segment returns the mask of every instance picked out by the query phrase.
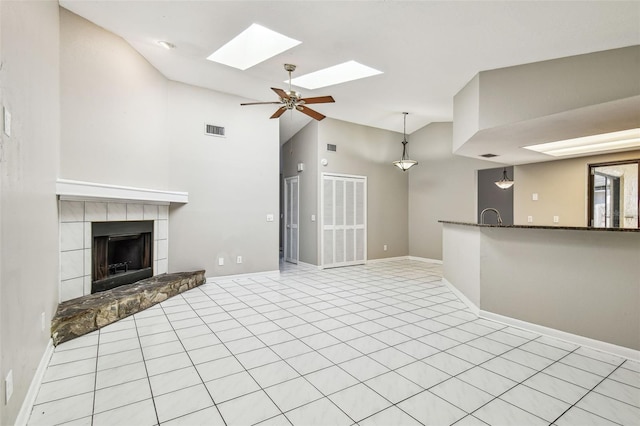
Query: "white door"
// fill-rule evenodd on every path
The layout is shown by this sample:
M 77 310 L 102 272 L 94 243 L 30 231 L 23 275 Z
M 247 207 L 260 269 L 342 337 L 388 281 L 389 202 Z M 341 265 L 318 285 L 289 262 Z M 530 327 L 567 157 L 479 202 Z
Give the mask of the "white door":
M 362 264 L 366 263 L 366 241 L 367 237 L 366 224 L 366 177 L 362 176 L 339 175 L 323 173 L 321 190 L 322 218 L 321 250 L 322 256 L 322 266 L 326 268 Z
M 285 226 L 284 233 L 284 255 L 285 261 L 298 264 L 299 244 L 298 224 L 299 222 L 299 184 L 298 177 L 285 178 L 285 189 L 284 222 Z

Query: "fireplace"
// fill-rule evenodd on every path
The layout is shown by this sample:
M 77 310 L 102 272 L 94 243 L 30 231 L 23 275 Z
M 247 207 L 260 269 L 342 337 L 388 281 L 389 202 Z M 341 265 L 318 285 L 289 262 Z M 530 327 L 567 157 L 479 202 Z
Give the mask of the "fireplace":
M 105 291 L 123 285 L 132 283 L 153 276 L 153 221 L 119 221 L 115 222 L 92 222 L 92 280 L 91 293 Z

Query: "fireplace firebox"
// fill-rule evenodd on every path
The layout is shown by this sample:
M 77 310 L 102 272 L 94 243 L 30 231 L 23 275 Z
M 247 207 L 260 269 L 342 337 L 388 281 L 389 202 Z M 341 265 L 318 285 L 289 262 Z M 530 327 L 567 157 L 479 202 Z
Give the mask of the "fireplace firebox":
M 104 291 L 123 285 L 132 283 L 153 276 L 153 221 L 129 221 L 125 222 L 92 222 L 92 293 Z

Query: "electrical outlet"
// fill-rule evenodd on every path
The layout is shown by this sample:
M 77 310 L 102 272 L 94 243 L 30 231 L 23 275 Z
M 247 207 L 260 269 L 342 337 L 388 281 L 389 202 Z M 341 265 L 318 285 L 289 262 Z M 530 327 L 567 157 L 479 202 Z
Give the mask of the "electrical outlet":
M 527 218 L 527 222 L 529 223 L 533 223 L 533 216 L 528 216 Z
M 384 245 L 383 246 L 383 251 L 387 251 L 387 247 L 388 248 L 386 244 Z
M 553 216 L 553 223 L 559 223 L 559 216 Z
M 41 315 L 41 331 L 44 332 L 45 330 L 46 323 L 46 319 L 45 312 L 42 312 Z
M 274 220 L 274 215 L 272 214 L 267 214 L 266 219 L 267 222 L 273 222 Z
M 9 371 L 5 379 L 5 403 L 6 405 L 9 401 L 13 393 L 13 377 L 12 370 L 9 370 Z
M 219 266 L 223 266 L 224 264 L 224 259 L 223 257 L 219 257 L 218 260 L 218 264 Z
M 237 256 L 236 262 L 237 264 L 241 264 L 243 260 L 242 257 L 243 256 Z

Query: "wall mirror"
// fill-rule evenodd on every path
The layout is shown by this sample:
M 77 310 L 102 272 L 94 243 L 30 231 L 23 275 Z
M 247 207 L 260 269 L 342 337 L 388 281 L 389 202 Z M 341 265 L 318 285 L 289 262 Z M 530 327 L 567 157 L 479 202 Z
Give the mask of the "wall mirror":
M 594 164 L 589 164 L 589 225 L 593 227 L 618 228 L 640 228 L 639 208 L 640 204 L 638 186 L 640 171 L 640 159 Z

